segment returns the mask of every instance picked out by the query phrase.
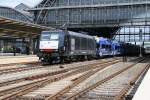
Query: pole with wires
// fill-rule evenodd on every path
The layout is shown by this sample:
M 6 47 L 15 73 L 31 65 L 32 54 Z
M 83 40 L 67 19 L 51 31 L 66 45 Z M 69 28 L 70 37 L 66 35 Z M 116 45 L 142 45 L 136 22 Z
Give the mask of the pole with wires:
M 142 29 L 140 29 L 139 32 L 140 44 L 140 55 L 138 56 L 142 57 L 142 47 L 143 41 L 142 43 L 143 40 Z

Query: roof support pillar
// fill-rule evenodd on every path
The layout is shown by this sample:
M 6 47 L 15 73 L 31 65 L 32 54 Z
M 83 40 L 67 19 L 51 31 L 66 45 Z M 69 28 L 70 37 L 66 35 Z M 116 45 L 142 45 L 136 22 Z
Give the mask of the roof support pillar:
M 4 41 L 2 40 L 0 40 L 0 53 L 3 53 L 4 45 Z
M 34 47 L 33 38 L 31 36 L 29 39 L 29 50 L 30 54 L 33 54 L 34 50 L 33 51 Z

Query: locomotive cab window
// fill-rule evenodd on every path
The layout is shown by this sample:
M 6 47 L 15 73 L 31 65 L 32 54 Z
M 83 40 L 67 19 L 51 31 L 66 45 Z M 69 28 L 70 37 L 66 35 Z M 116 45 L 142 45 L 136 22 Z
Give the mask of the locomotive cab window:
M 43 32 L 41 35 L 41 41 L 54 41 L 59 39 L 59 33 L 57 32 Z
M 42 33 L 41 36 L 41 41 L 49 41 L 50 39 L 50 34 L 48 33 Z
M 52 33 L 50 39 L 51 40 L 58 40 L 59 38 L 59 34 L 57 33 Z

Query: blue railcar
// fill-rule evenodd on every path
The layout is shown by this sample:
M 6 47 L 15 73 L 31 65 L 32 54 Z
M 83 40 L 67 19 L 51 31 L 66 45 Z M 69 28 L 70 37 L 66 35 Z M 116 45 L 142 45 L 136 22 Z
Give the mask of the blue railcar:
M 100 57 L 108 56 L 112 55 L 112 48 L 111 50 L 112 41 L 106 38 L 104 38 L 100 37 L 98 44 L 97 48 L 98 46 L 97 51 L 97 56 Z
M 112 55 L 115 56 L 121 55 L 121 43 L 117 41 L 113 40 L 112 43 Z

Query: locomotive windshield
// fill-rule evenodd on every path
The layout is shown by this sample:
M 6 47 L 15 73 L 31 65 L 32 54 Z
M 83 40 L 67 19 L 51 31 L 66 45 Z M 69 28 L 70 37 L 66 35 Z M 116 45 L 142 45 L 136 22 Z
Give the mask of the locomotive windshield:
M 54 41 L 59 39 L 59 33 L 57 32 L 42 32 L 41 37 L 41 41 Z

